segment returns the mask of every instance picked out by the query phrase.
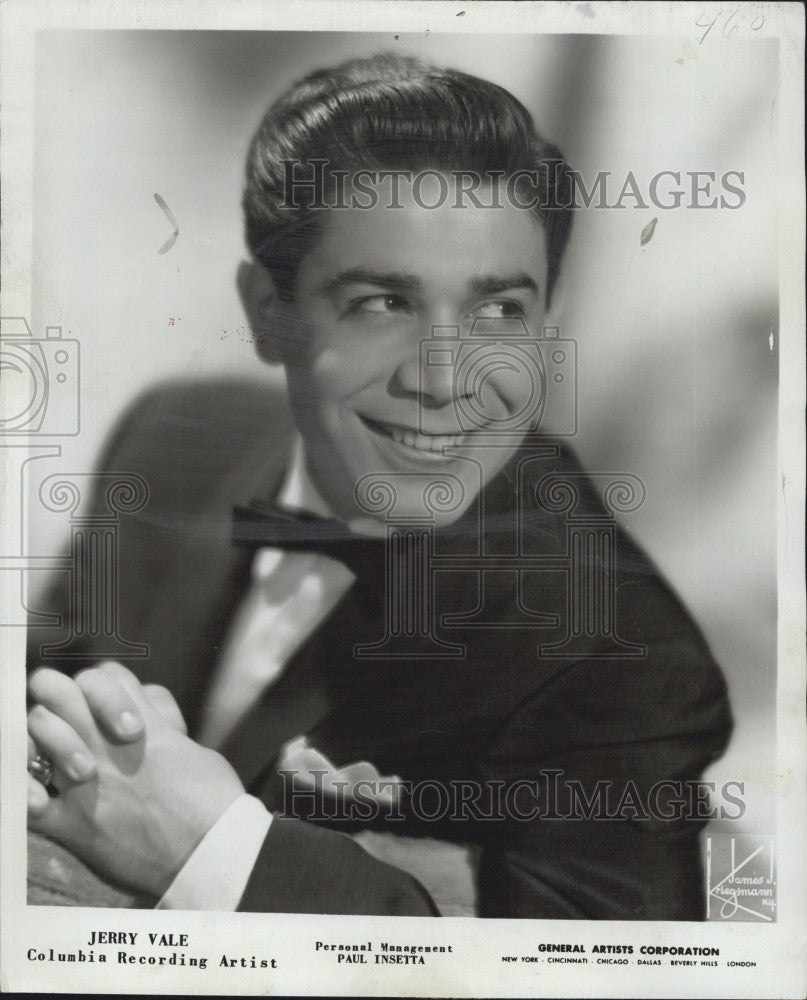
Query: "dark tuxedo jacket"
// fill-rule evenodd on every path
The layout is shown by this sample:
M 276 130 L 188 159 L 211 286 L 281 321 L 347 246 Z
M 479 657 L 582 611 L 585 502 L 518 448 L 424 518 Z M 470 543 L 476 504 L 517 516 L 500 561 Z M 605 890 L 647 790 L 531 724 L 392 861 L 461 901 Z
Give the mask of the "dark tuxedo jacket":
M 538 653 L 538 645 L 560 640 L 568 626 L 567 575 L 561 568 L 524 572 L 517 593 L 512 573 L 488 574 L 484 604 L 494 615 L 483 627 L 440 628 L 444 640 L 465 645 L 463 657 L 355 658 L 353 648 L 383 637 L 383 607 L 365 582 L 353 586 L 223 748 L 249 790 L 263 799 L 276 814 L 239 908 L 254 911 L 435 915 L 430 895 L 409 874 L 373 858 L 345 834 L 368 828 L 471 845 L 478 859 L 478 915 L 545 918 L 700 919 L 704 902 L 698 840 L 702 819 L 643 815 L 641 807 L 606 818 L 597 807 L 564 819 L 566 798 L 553 803 L 547 782 L 576 783 L 590 803 L 608 781 L 612 805 L 629 789 L 643 796 L 660 781 L 693 782 L 726 745 L 731 726 L 725 683 L 696 626 L 644 555 L 620 532 L 617 553 L 616 618 L 621 639 L 646 646 L 643 658 L 611 657 L 594 634 L 572 658 Z M 231 507 L 276 492 L 286 468 L 291 421 L 282 396 L 262 385 L 232 382 L 170 384 L 144 397 L 121 423 L 98 469 L 140 474 L 148 484 L 149 500 L 141 510 L 119 517 L 119 635 L 149 647 L 148 658 L 120 658 L 146 683 L 162 683 L 173 692 L 194 735 L 206 689 L 234 610 L 245 590 L 252 553 L 231 544 Z M 417 809 L 404 799 L 401 818 L 340 819 L 304 795 L 290 802 L 276 768 L 280 746 L 301 733 L 337 768 L 362 760 L 422 788 L 481 788 L 480 798 L 458 812 L 421 798 Z M 535 483 L 548 472 L 580 474 L 576 461 L 562 450 L 527 462 L 517 475 L 515 459 L 484 491 L 485 552 L 513 553 L 516 521 L 521 522 L 521 554 L 562 558 L 567 548 L 567 515 L 547 513 L 535 500 Z M 471 613 L 481 602 L 479 572 L 457 569 L 435 574 L 437 615 Z M 59 642 L 60 629 L 30 628 L 30 661 L 73 671 L 91 663 L 100 641 L 88 637 L 80 660 L 41 657 L 41 644 Z M 479 499 L 452 534 L 435 540 L 435 555 L 479 553 Z M 66 574 L 56 583 L 38 611 L 58 610 L 67 624 L 70 591 Z M 537 612 L 557 615 L 558 626 L 517 627 Z M 496 810 L 484 797 L 498 787 L 509 806 Z M 583 506 L 594 517 L 603 510 L 590 490 Z M 516 782 L 526 797 L 505 798 Z M 540 788 L 538 816 L 529 789 Z

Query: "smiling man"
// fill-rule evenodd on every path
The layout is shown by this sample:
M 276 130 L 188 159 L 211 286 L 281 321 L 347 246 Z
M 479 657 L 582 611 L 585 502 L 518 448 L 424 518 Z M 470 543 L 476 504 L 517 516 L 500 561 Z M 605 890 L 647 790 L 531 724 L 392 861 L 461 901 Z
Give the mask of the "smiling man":
M 567 393 L 567 344 L 544 336 L 557 322 L 559 270 L 570 227 L 568 176 L 561 153 L 539 137 L 526 110 L 503 88 L 464 74 L 384 55 L 313 74 L 290 90 L 268 112 L 249 149 L 244 205 L 251 259 L 239 268 L 239 287 L 263 360 L 285 367 L 288 403 L 255 385 L 170 385 L 145 399 L 124 424 L 101 465 L 105 472 L 137 473 L 149 484 L 148 506 L 121 518 L 120 634 L 149 647 L 148 659 L 97 663 L 70 678 L 47 664 L 54 635 L 31 629 L 30 820 L 32 829 L 58 838 L 95 869 L 169 907 L 424 915 L 455 911 L 440 899 L 445 847 L 460 855 L 472 877 L 474 901 L 466 911 L 485 916 L 698 920 L 704 903 L 697 840 L 704 818 L 699 773 L 724 747 L 731 726 L 724 682 L 697 628 L 644 556 L 618 532 L 574 458 L 541 431 L 554 420 L 549 403 Z M 571 551 L 564 489 L 576 497 L 574 513 L 601 540 Z M 71 593 L 54 588 L 51 605 L 70 619 L 86 581 Z M 81 662 L 104 661 L 103 635 L 85 640 Z M 593 592 L 603 614 L 587 618 Z
M 423 364 L 420 347 L 436 330 L 456 328 L 466 338 L 475 321 L 520 320 L 538 338 L 547 320 L 548 275 L 545 231 L 532 214 L 507 202 L 500 210 L 458 209 L 454 200 L 440 200 L 437 180 L 427 175 L 418 204 L 412 191 L 398 191 L 398 208 L 392 209 L 379 191 L 373 208 L 331 211 L 321 237 L 299 265 L 293 301 L 280 302 L 270 272 L 260 261 L 242 268 L 242 292 L 255 329 L 266 330 L 267 358 L 283 362 L 295 421 L 306 443 L 307 469 L 334 513 L 346 520 L 360 515 L 355 488 L 365 475 L 380 472 L 435 472 L 439 468 L 461 476 L 464 501 L 451 515 L 457 517 L 514 453 L 513 435 L 496 433 L 509 416 L 521 412 L 535 372 L 525 368 L 494 371 L 480 389 L 457 379 L 456 364 Z M 484 392 L 477 422 L 464 423 L 462 401 Z M 529 431 L 529 422 L 522 420 L 521 437 Z M 398 510 L 406 509 L 407 501 L 399 495 Z M 498 355 L 492 343 L 490 361 Z

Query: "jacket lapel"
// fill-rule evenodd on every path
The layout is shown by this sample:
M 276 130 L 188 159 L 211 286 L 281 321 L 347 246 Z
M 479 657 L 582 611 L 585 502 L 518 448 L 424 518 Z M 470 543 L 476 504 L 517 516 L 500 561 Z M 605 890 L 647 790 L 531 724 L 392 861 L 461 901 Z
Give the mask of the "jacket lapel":
M 270 494 L 277 489 L 286 465 L 286 448 L 275 448 L 268 458 L 264 442 L 253 442 L 253 446 L 244 451 L 243 459 L 216 480 L 215 491 L 191 517 L 181 505 L 174 511 L 174 522 L 179 529 L 162 563 L 168 570 L 158 581 L 158 592 L 151 597 L 141 633 L 149 637 L 151 653 L 147 671 L 154 681 L 168 687 L 176 697 L 192 736 L 200 721 L 204 694 L 234 610 L 248 583 L 252 553 L 231 544 L 231 512 L 233 503 L 247 503 L 252 497 Z

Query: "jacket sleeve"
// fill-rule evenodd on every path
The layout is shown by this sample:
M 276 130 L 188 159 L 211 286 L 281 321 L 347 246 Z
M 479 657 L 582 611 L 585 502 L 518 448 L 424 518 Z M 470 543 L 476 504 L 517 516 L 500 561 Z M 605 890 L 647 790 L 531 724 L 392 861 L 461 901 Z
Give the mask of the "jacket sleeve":
M 723 751 L 732 727 L 724 680 L 700 641 L 676 641 L 657 648 L 647 660 L 586 660 L 559 671 L 547 685 L 524 700 L 477 764 L 482 779 L 503 781 L 504 787 L 521 793 L 505 799 L 505 820 L 480 826 L 482 848 L 478 878 L 479 915 L 489 917 L 703 920 L 704 892 L 698 839 L 708 809 L 699 780 L 703 768 Z
M 318 827 L 300 820 L 275 817 L 269 830 L 238 908 L 242 911 L 415 916 L 439 916 L 437 908 L 426 890 L 410 875 L 371 857 L 347 835 Z

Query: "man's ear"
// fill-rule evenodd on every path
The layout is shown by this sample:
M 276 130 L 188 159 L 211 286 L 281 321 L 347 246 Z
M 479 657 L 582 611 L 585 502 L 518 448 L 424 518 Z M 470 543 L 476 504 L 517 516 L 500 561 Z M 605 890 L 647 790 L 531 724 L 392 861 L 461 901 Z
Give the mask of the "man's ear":
M 279 318 L 277 314 L 278 297 L 272 277 L 267 270 L 260 262 L 243 260 L 239 265 L 237 273 L 237 285 L 240 297 L 255 343 L 258 355 L 267 363 L 277 364 L 282 362 L 280 347 Z

